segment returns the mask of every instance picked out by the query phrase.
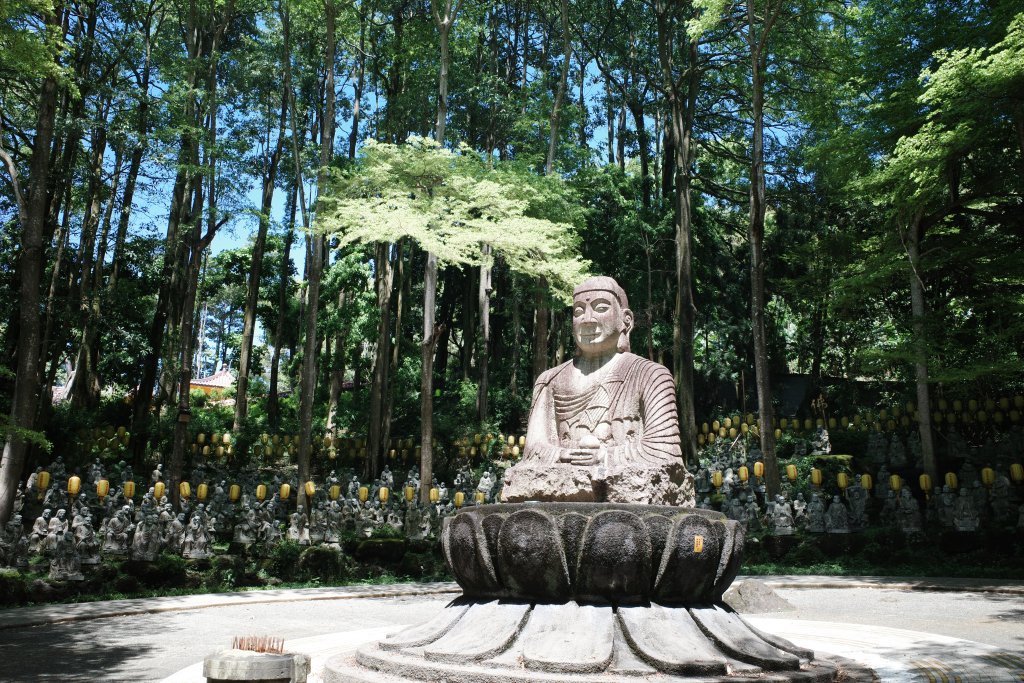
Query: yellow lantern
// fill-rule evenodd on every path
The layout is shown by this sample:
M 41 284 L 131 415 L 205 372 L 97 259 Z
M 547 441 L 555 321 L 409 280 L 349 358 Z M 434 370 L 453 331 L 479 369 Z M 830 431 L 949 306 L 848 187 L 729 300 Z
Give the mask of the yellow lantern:
M 900 491 L 902 487 L 902 478 L 897 474 L 892 474 L 889 478 L 889 483 L 890 489 L 896 492 Z
M 727 429 L 731 428 L 733 424 L 733 420 L 729 417 L 726 417 L 723 422 L 722 425 L 723 426 Z
M 804 429 L 810 431 L 813 425 L 813 424 L 810 418 L 808 418 L 804 420 Z
M 154 486 L 154 497 L 158 500 L 164 497 L 166 487 L 163 481 L 157 481 Z
M 42 499 L 45 492 L 49 487 L 51 476 L 48 471 L 43 470 L 37 475 L 36 484 L 39 499 Z
M 797 466 L 791 463 L 786 465 L 785 469 L 787 478 L 791 482 L 797 481 L 798 473 Z
M 702 433 L 697 435 L 697 442 L 699 446 L 703 446 L 706 442 L 706 438 L 704 434 Z
M 512 453 L 513 457 L 518 457 L 520 454 L 520 447 L 515 445 L 512 449 Z
M 368 487 L 364 486 L 360 486 L 358 489 L 358 498 L 360 503 L 364 503 L 368 500 L 369 492 Z
M 755 477 L 760 479 L 764 477 L 764 463 L 761 461 L 755 461 L 753 468 Z
M 429 501 L 434 504 L 438 503 L 440 499 L 439 492 L 439 488 L 431 488 L 429 491 Z
M 782 433 L 781 429 L 777 428 L 774 431 L 774 435 L 777 440 L 781 438 Z
M 415 494 L 415 487 L 408 485 L 404 487 L 404 496 L 406 501 L 410 503 L 414 500 Z
M 102 501 L 109 493 L 109 481 L 105 479 L 102 479 L 97 482 L 96 487 L 96 491 L 98 498 Z
M 457 491 L 454 496 L 454 504 L 457 509 L 463 507 L 465 500 L 465 494 L 461 491 Z
M 837 484 L 840 489 L 844 491 L 849 485 L 849 479 L 848 474 L 844 472 L 837 473 Z
M 520 448 L 525 448 L 526 438 L 525 436 L 520 436 L 519 438 L 519 442 L 518 444 Z
M 474 501 L 476 505 L 481 505 L 485 503 L 485 497 L 483 492 L 477 491 L 474 495 Z
M 850 424 L 850 421 L 848 417 L 844 416 L 841 419 L 840 423 L 843 428 L 848 428 Z
M 853 424 L 856 426 L 860 426 L 862 422 L 862 418 L 860 414 L 855 414 L 853 420 Z
M 709 426 L 707 422 L 703 422 L 701 426 L 701 432 L 706 435 L 709 431 Z
M 328 452 L 328 456 L 330 460 L 335 460 L 337 457 L 337 450 L 333 447 L 329 447 Z
M 728 433 L 725 427 L 721 427 L 718 431 L 718 436 L 721 438 L 726 438 Z
M 947 472 L 944 478 L 945 485 L 954 490 L 958 488 L 958 479 L 956 474 L 952 472 Z
M 330 487 L 328 493 L 330 500 L 334 501 L 337 500 L 340 495 L 340 486 L 336 484 Z
M 186 481 L 182 481 L 179 485 L 179 494 L 182 499 L 186 499 L 190 498 L 191 494 L 191 488 L 190 483 Z
M 229 488 L 229 500 L 233 503 L 237 502 L 241 495 L 241 488 L 239 484 L 232 484 Z
M 969 411 L 974 412 L 978 411 L 978 402 L 974 399 L 970 399 L 968 402 L 968 407 Z
M 200 444 L 204 444 L 206 439 L 206 437 L 205 433 L 201 433 L 197 435 L 197 443 Z
M 707 440 L 708 444 L 712 444 L 715 442 L 716 438 L 716 434 L 714 433 L 710 433 L 707 438 Z
M 205 483 L 201 483 L 197 486 L 196 493 L 196 497 L 199 502 L 203 502 L 207 499 L 208 493 L 208 485 Z
M 712 475 L 712 482 L 715 488 L 718 489 L 722 487 L 723 481 L 723 476 L 721 471 L 715 471 Z
M 746 482 L 749 478 L 749 470 L 745 465 L 738 468 L 738 476 L 741 482 Z
M 721 424 L 718 420 L 714 420 L 711 426 L 713 431 L 717 433 L 720 429 L 721 428 Z
M 788 419 L 786 418 L 782 418 L 779 422 L 780 428 L 785 430 L 788 426 Z
M 130 499 L 134 498 L 136 489 L 135 482 L 133 481 L 126 481 L 123 485 L 123 493 L 125 497 Z
M 828 420 L 828 426 L 830 429 L 834 429 L 837 427 L 837 423 L 835 418 L 831 416 Z
M 291 489 L 290 484 L 285 483 L 280 486 L 279 495 L 280 499 L 285 501 L 289 499 Z
M 382 487 L 378 491 L 378 498 L 381 503 L 387 503 L 389 498 L 390 492 L 389 487 Z
M 315 495 L 316 491 L 316 487 L 313 481 L 307 481 L 304 486 L 305 493 L 307 498 L 311 498 Z
M 993 486 L 995 479 L 995 474 L 994 470 L 990 467 L 986 467 L 981 470 L 981 479 L 983 484 L 987 487 Z
M 869 491 L 873 488 L 873 477 L 869 474 L 866 473 L 861 475 L 860 479 L 861 483 L 861 487 Z
M 1010 477 L 1014 484 L 1021 484 L 1024 480 L 1024 465 L 1017 463 L 1010 464 Z
M 823 478 L 822 471 L 818 468 L 812 468 L 811 473 L 811 481 L 814 486 L 819 487 L 821 486 Z
M 255 491 L 255 496 L 258 501 L 262 503 L 265 499 L 267 494 L 267 486 L 264 484 L 258 484 Z
M 932 484 L 932 479 L 930 475 L 926 473 L 922 473 L 919 477 L 919 485 L 921 489 L 925 492 L 926 496 L 930 496 L 933 487 Z
M 1020 395 L 1016 395 L 1013 400 L 1014 406 L 1019 409 L 1024 407 L 1024 396 Z
M 76 476 L 72 476 L 68 479 L 67 486 L 67 491 L 72 497 L 77 496 L 80 491 L 81 487 L 81 481 L 80 477 Z

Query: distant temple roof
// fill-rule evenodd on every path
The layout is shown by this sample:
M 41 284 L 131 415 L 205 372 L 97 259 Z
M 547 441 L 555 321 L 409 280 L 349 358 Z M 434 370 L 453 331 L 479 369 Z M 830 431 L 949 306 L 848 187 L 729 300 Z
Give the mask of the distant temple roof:
M 225 389 L 235 384 L 236 378 L 226 367 L 216 373 L 207 377 L 192 379 L 189 385 L 193 387 L 203 387 L 213 389 Z

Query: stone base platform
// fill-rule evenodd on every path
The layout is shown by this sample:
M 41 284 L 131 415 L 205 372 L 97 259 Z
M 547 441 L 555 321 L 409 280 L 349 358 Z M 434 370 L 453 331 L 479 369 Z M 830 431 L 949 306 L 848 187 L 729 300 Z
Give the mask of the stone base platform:
M 754 628 L 724 604 L 701 607 L 674 607 L 655 604 L 627 605 L 563 603 L 537 603 L 459 598 L 448 605 L 434 619 L 359 649 L 355 655 L 340 655 L 328 661 L 323 676 L 326 682 L 471 681 L 475 683 L 593 683 L 613 681 L 715 682 L 754 683 L 791 681 L 822 683 L 840 680 L 841 666 L 835 662 L 814 659 L 814 653 Z M 846 681 L 871 679 L 846 677 Z

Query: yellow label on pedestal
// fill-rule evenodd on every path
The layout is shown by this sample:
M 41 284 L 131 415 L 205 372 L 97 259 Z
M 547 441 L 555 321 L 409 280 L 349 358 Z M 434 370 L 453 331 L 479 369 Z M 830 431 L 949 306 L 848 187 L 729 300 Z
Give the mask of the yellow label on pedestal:
M 700 553 L 703 551 L 704 539 L 702 535 L 696 535 L 694 538 L 694 553 Z

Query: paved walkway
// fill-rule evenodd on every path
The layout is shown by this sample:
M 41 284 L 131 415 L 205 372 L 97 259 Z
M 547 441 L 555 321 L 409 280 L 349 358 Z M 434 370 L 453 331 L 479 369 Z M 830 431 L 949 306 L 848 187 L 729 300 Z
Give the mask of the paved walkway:
M 271 635 L 285 638 L 287 648 L 313 655 L 315 672 L 329 656 L 350 650 L 400 627 L 428 619 L 458 591 L 455 584 L 445 583 L 244 592 L 0 610 L 0 681 L 22 681 L 169 680 L 178 683 L 201 681 L 201 660 L 208 654 L 228 647 L 234 635 Z M 867 663 L 884 674 L 883 681 L 932 683 L 1024 681 L 1024 582 L 853 577 L 759 577 L 795 608 L 790 611 L 753 617 L 759 625 L 803 645 Z

